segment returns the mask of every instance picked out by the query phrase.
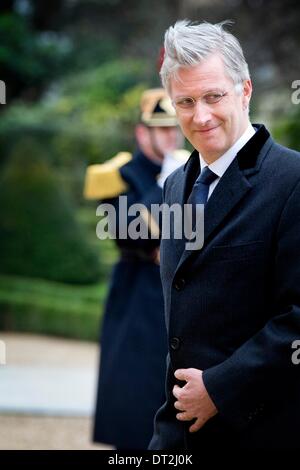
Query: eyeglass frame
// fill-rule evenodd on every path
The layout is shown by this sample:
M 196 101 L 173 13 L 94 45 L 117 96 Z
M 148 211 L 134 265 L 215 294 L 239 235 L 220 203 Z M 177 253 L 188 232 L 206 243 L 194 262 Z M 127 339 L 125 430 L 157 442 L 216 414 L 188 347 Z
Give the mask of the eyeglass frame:
M 204 103 L 207 105 L 213 105 L 219 103 L 222 99 L 224 97 L 228 95 L 229 91 L 222 92 L 218 93 L 213 90 L 206 93 L 202 96 L 198 98 L 194 98 L 189 96 L 184 96 L 180 97 L 176 100 L 173 100 L 172 103 L 175 109 L 179 109 L 179 110 L 184 112 L 185 111 L 190 112 L 194 110 L 197 102 L 200 100 L 202 101 L 206 96 L 210 96 L 215 95 L 217 96 L 216 100 L 211 102 L 212 103 L 206 102 Z M 182 106 L 178 101 L 187 100 L 191 100 L 191 106 L 187 105 L 187 107 Z M 241 90 L 241 83 L 236 83 L 234 87 L 236 91 Z

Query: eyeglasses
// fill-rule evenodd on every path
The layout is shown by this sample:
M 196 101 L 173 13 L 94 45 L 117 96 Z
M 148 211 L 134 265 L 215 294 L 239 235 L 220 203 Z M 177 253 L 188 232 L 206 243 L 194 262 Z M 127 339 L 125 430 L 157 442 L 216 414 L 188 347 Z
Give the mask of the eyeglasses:
M 197 102 L 198 101 L 200 100 L 207 105 L 210 105 L 218 103 L 222 100 L 222 98 L 228 94 L 228 92 L 210 92 L 201 97 L 196 99 L 192 97 L 180 97 L 174 101 L 173 100 L 173 105 L 177 108 L 181 110 L 190 111 L 194 110 Z

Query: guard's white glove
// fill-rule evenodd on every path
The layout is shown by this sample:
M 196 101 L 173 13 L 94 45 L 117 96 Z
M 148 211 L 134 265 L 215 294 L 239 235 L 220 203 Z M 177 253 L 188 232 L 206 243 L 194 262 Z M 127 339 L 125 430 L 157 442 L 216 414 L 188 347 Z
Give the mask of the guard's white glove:
M 182 165 L 185 164 L 190 155 L 188 151 L 183 149 L 175 150 L 171 153 L 166 154 L 163 161 L 161 172 L 157 180 L 157 184 L 162 188 L 167 177 L 174 171 Z

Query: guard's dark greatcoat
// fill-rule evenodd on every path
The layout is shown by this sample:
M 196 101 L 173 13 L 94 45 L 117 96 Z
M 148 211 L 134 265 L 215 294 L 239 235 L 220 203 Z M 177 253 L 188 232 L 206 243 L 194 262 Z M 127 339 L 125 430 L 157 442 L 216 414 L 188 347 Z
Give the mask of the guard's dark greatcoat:
M 121 259 L 114 268 L 104 318 L 101 337 L 101 357 L 94 430 L 94 440 L 110 444 L 120 449 L 146 449 L 153 433 L 153 422 L 155 413 L 164 401 L 164 383 L 165 379 L 167 346 L 163 307 L 163 300 L 159 268 L 151 258 L 153 249 L 159 245 L 159 240 L 116 240 L 121 252 Z M 161 203 L 161 190 L 156 183 L 157 176 L 161 168 L 139 152 L 130 162 L 120 168 L 120 174 L 128 185 L 128 206 L 134 203 Z M 112 203 L 118 211 L 118 198 L 105 201 Z

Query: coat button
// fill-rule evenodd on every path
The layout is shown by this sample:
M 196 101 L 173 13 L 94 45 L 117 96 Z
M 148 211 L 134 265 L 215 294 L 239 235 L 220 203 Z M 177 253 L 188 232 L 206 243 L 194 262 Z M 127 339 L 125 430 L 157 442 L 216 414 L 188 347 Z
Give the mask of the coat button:
M 175 289 L 178 291 L 182 290 L 185 286 L 186 282 L 185 279 L 181 278 L 180 278 L 176 280 L 174 284 Z
M 170 342 L 171 349 L 175 350 L 174 351 L 179 349 L 181 341 L 180 340 L 178 337 L 173 337 Z

